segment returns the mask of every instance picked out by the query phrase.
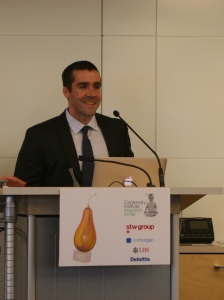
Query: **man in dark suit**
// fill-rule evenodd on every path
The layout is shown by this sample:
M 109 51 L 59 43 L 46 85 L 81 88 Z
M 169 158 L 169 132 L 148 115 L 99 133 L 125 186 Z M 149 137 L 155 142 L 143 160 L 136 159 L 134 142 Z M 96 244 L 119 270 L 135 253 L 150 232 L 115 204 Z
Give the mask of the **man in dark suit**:
M 85 61 L 79 61 L 68 66 L 62 73 L 63 87 L 63 92 L 68 101 L 68 108 L 61 115 L 34 126 L 28 129 L 22 146 L 18 156 L 14 175 L 19 178 L 27 182 L 27 186 L 75 186 L 74 181 L 78 185 L 82 186 L 82 164 L 78 161 L 78 156 L 82 154 L 82 129 L 84 125 L 89 125 L 88 136 L 92 145 L 94 157 L 105 157 L 110 156 L 117 157 L 134 156 L 132 151 L 127 126 L 119 119 L 112 118 L 96 113 L 101 101 L 101 78 L 98 69 L 91 62 Z

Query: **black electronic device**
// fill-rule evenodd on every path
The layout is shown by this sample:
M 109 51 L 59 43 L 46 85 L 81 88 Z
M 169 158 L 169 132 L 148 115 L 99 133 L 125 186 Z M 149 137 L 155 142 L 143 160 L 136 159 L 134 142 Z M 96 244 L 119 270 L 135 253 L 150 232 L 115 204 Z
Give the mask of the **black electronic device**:
M 200 243 L 212 243 L 214 240 L 214 233 L 212 219 L 210 218 L 181 218 L 180 221 L 180 243 L 182 244 L 187 243 L 191 243 L 195 244 Z

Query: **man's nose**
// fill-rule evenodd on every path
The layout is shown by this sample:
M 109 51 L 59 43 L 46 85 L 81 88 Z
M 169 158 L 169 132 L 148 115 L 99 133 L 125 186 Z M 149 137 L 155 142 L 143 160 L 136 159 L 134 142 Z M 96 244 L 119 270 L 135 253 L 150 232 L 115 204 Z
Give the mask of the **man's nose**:
M 89 86 L 89 87 L 87 91 L 87 96 L 95 96 L 96 95 L 96 91 L 94 87 L 93 86 Z

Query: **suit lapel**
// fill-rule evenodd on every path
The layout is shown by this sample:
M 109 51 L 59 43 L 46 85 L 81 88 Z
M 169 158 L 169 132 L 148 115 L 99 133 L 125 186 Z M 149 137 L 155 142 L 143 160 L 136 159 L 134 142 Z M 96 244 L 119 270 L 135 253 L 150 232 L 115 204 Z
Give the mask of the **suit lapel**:
M 111 129 L 113 130 L 109 124 L 107 124 L 106 120 L 102 118 L 100 114 L 96 114 L 97 124 L 98 122 L 99 127 L 100 127 L 106 143 L 109 155 L 109 156 L 114 157 L 118 156 L 117 155 L 117 151 L 116 142 L 114 134 L 112 134 Z

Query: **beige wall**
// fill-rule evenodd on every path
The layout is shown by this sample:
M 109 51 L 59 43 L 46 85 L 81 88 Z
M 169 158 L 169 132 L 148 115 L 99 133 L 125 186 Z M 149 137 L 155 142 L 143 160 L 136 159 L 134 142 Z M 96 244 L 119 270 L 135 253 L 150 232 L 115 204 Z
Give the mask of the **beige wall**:
M 224 124 L 223 111 L 224 87 L 223 83 L 224 71 L 224 2 L 215 0 L 89 0 L 7 1 L 0 0 L 0 80 L 1 84 L 0 95 L 1 106 L 0 113 L 0 175 L 13 173 L 16 158 L 24 136 L 26 128 L 61 113 L 66 106 L 66 99 L 62 96 L 61 71 L 71 62 L 81 59 L 91 60 L 102 70 L 103 86 L 103 103 L 101 107 L 103 113 L 112 116 L 113 110 L 117 109 L 130 125 L 158 152 L 159 156 L 168 158 L 166 177 L 166 186 L 223 186 L 224 176 L 224 143 L 223 132 Z M 214 220 L 216 239 L 224 239 L 222 210 L 224 210 L 224 197 L 213 196 L 199 201 L 183 212 L 184 216 L 212 216 Z M 152 156 L 144 145 L 131 134 L 133 147 L 136 156 Z

